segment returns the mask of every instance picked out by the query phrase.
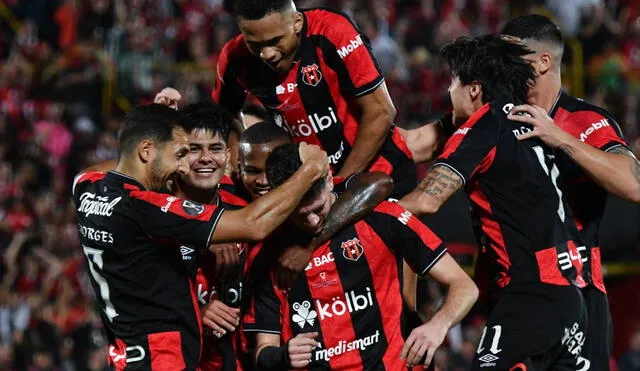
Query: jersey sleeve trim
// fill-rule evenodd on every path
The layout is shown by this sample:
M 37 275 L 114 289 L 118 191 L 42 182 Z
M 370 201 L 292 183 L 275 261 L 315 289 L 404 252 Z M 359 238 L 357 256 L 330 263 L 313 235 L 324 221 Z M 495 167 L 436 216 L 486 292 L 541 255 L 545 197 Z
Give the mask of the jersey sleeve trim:
M 461 174 L 461 172 L 451 165 L 449 163 L 445 162 L 447 160 L 438 160 L 432 165 L 432 169 L 438 166 L 444 166 L 450 169 L 456 173 L 462 180 L 463 181 L 463 185 L 466 185 L 466 181 L 465 177 Z
M 352 93 L 353 97 L 360 97 L 368 94 L 372 92 L 376 89 L 385 81 L 383 76 L 381 74 L 380 76 L 371 82 L 359 88 L 355 89 Z
M 245 324 L 243 330 L 245 332 L 249 332 L 253 333 L 256 332 L 274 334 L 281 335 L 282 332 L 281 331 L 273 330 L 266 330 L 261 328 L 253 327 L 249 324 Z
M 213 222 L 212 221 L 211 230 L 205 247 L 206 249 L 210 245 L 213 234 L 221 217 L 225 210 L 224 208 L 218 208 L 216 211 L 217 214 L 214 214 L 212 218 Z
M 433 260 L 420 274 L 421 278 L 422 277 L 429 272 L 434 265 L 443 257 L 446 252 L 447 254 L 447 250 L 444 246 L 444 244 L 442 244 L 435 250 L 440 250 Z
M 617 148 L 622 147 L 626 149 L 631 150 L 628 145 L 615 141 L 611 141 L 600 148 L 601 150 L 605 152 L 609 152 Z

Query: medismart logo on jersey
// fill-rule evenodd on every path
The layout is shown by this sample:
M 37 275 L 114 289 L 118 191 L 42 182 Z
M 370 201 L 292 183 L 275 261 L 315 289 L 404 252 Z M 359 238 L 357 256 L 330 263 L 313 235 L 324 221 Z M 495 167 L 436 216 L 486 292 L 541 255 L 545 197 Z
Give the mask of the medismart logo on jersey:
M 329 361 L 332 357 L 356 350 L 366 350 L 370 346 L 377 344 L 380 340 L 380 330 L 376 330 L 374 334 L 348 342 L 342 339 L 336 346 L 324 349 L 315 350 L 314 355 L 315 361 Z M 318 348 L 322 348 L 322 344 L 320 344 Z
M 345 45 L 340 48 L 336 50 L 341 59 L 343 59 L 350 54 L 355 50 L 360 47 L 363 43 L 362 38 L 360 34 L 358 34 L 355 38 L 349 41 L 349 44 Z
M 332 107 L 328 107 L 328 114 L 324 115 L 320 115 L 317 113 L 311 114 L 307 116 L 308 122 L 304 120 L 297 120 L 295 125 L 290 125 L 291 131 L 294 136 L 303 137 L 311 136 L 327 129 L 338 122 L 336 115 Z
M 584 143 L 587 138 L 587 137 L 597 130 L 610 126 L 607 119 L 605 118 L 604 118 L 599 121 L 591 124 L 585 131 L 580 134 L 579 139 Z
M 123 197 L 118 197 L 110 201 L 108 196 L 101 197 L 89 192 L 84 192 L 80 197 L 81 203 L 77 210 L 79 213 L 83 213 L 85 217 L 89 217 L 90 215 L 105 216 L 111 216 L 113 212 L 115 206 Z

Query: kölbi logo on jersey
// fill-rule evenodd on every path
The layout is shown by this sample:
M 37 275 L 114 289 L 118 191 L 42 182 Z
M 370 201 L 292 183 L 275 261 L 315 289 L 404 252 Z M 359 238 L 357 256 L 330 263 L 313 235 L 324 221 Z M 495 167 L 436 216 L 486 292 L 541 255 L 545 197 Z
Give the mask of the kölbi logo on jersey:
M 374 304 L 370 287 L 366 287 L 366 293 L 358 294 L 353 290 L 345 293 L 345 297 L 333 297 L 331 303 L 323 304 L 320 300 L 316 299 L 315 303 L 318 314 L 321 320 L 335 316 L 341 316 L 348 312 L 349 313 L 354 313 L 368 308 L 374 305 Z
M 110 201 L 108 196 L 98 196 L 92 193 L 86 192 L 80 196 L 81 203 L 77 210 L 79 213 L 83 213 L 87 217 L 91 215 L 104 216 L 111 216 L 113 212 L 115 206 L 123 197 L 118 197 Z
M 336 115 L 333 109 L 329 106 L 328 111 L 329 111 L 327 115 L 320 115 L 317 113 L 307 115 L 308 121 L 307 123 L 305 120 L 297 120 L 296 124 L 290 125 L 291 129 L 293 135 L 298 137 L 302 136 L 306 137 L 311 135 L 316 134 L 328 128 L 333 124 L 338 122 Z

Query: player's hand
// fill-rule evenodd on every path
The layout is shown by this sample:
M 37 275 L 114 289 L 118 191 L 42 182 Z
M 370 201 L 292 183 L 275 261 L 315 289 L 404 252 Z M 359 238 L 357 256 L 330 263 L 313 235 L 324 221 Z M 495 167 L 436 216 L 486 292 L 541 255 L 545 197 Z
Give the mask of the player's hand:
M 326 152 L 319 147 L 315 145 L 311 145 L 303 142 L 299 146 L 299 153 L 302 164 L 312 170 L 316 175 L 316 180 L 325 177 L 328 173 L 330 171 L 328 159 Z
M 290 289 L 297 278 L 304 270 L 308 264 L 314 251 L 314 249 L 310 247 L 303 247 L 298 245 L 294 245 L 285 249 L 280 256 L 276 265 L 275 273 L 277 286 L 282 289 Z
M 424 364 L 425 368 L 429 366 L 432 360 L 437 347 L 441 345 L 448 331 L 448 327 L 433 321 L 429 321 L 419 327 L 414 329 L 406 340 L 401 352 L 400 359 L 406 360 L 407 367 L 412 367 L 416 366 L 420 363 L 422 358 L 426 355 Z
M 240 271 L 240 248 L 238 243 L 224 243 L 222 244 L 216 244 L 210 245 L 209 249 L 215 256 L 215 274 L 214 278 L 220 281 L 223 281 L 237 277 Z
M 524 140 L 532 138 L 538 138 L 551 147 L 556 148 L 563 144 L 563 140 L 569 134 L 556 125 L 553 120 L 544 109 L 538 106 L 524 105 L 520 105 L 513 108 L 510 112 L 508 116 L 510 120 L 528 124 L 532 126 L 534 130 L 516 137 L 520 140 Z
M 154 103 L 164 105 L 176 110 L 178 110 L 178 103 L 181 99 L 181 94 L 175 89 L 170 87 L 166 87 L 160 92 L 156 95 L 154 99 Z
M 291 362 L 291 367 L 296 368 L 302 368 L 308 366 L 312 358 L 312 353 L 314 348 L 320 344 L 315 339 L 318 335 L 317 331 L 311 333 L 303 333 L 299 334 L 287 343 L 287 347 L 289 358 Z
M 240 309 L 229 307 L 221 301 L 217 299 L 205 305 L 202 310 L 202 320 L 203 324 L 211 328 L 221 336 L 225 335 L 226 333 L 235 331 L 240 322 Z

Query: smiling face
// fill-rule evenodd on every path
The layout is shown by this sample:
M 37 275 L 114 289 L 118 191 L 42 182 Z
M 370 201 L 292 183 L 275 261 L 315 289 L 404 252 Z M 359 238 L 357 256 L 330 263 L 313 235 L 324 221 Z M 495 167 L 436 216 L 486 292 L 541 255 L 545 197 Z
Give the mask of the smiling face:
M 218 133 L 214 134 L 211 131 L 203 129 L 197 129 L 188 134 L 188 140 L 189 150 L 185 158 L 190 168 L 190 172 L 181 178 L 184 183 L 194 188 L 206 191 L 216 188 L 221 179 L 224 175 L 230 152 L 224 140 Z
M 257 20 L 251 20 L 239 17 L 239 27 L 247 46 L 251 53 L 258 57 L 273 70 L 280 74 L 286 73 L 292 67 L 299 43 L 299 37 L 304 21 L 302 14 L 292 9 L 279 12 L 272 12 Z
M 153 148 L 151 152 L 152 156 L 148 164 L 148 168 L 149 190 L 162 193 L 170 193 L 173 191 L 169 185 L 174 183 L 176 176 L 186 177 L 190 173 L 188 165 L 185 157 L 189 151 L 188 144 L 187 135 L 183 129 L 173 129 L 173 139 L 165 143 L 156 143 L 152 144 Z
M 239 143 L 239 167 L 242 181 L 245 188 L 253 200 L 267 193 L 271 188 L 267 180 L 266 173 L 266 161 L 275 148 L 288 142 L 284 140 L 278 140 L 260 144 Z

